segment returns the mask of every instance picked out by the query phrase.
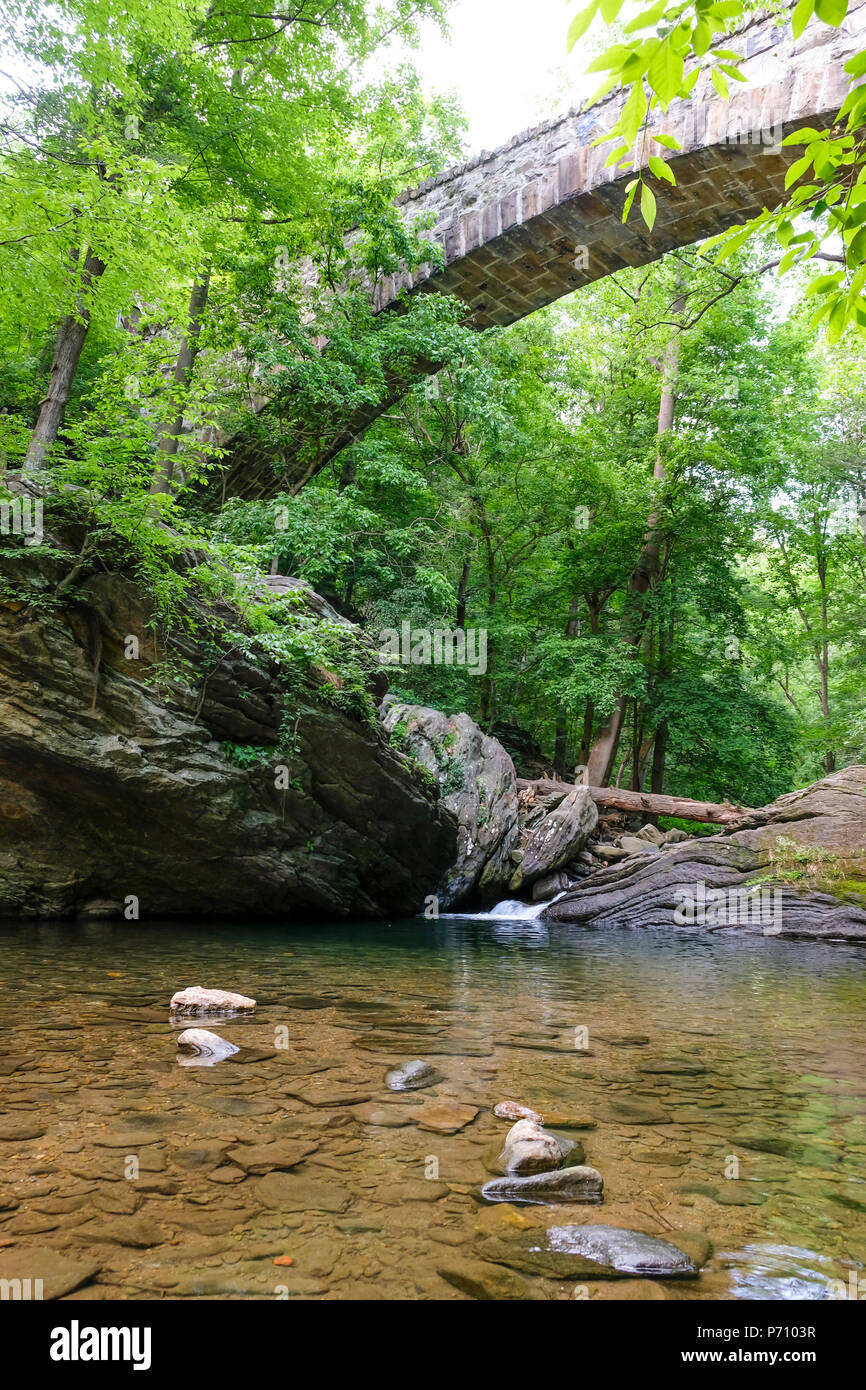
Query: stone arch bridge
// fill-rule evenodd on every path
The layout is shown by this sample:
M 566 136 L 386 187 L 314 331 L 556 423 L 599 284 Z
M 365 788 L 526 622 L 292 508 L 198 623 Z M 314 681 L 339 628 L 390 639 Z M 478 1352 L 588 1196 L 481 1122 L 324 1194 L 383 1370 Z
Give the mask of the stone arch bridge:
M 866 41 L 866 0 L 855 0 L 839 30 L 813 19 L 795 44 L 789 24 L 762 17 L 744 26 L 729 42 L 741 55 L 745 84 L 732 83 L 731 101 L 720 100 L 710 82 L 702 78 L 689 101 L 675 101 L 654 128 L 677 137 L 683 149 L 674 153 L 648 139 L 643 157 L 661 153 L 676 171 L 676 187 L 654 180 L 658 214 L 651 233 L 635 213 L 624 226 L 621 216 L 629 175 L 604 168 L 611 147 L 592 142 L 612 126 L 619 109 L 616 94 L 588 110 L 577 109 L 519 134 L 494 152 L 485 152 L 403 194 L 399 202 L 407 221 L 431 224 L 425 234 L 444 248 L 444 267 L 427 266 L 386 279 L 377 289 L 376 309 L 388 309 L 402 291 L 451 293 L 466 302 L 468 323 L 480 329 L 510 323 L 585 285 L 623 268 L 647 264 L 674 248 L 695 243 L 779 204 L 784 194 L 785 172 L 798 153 L 779 144 L 786 135 L 803 125 L 830 126 L 850 85 L 843 66 Z M 210 484 L 210 496 L 264 497 L 279 490 L 296 491 L 406 389 L 407 381 L 394 379 L 386 400 L 347 419 L 324 421 L 318 438 L 283 450 L 275 471 L 274 453 L 257 440 L 231 439 L 227 463 Z M 436 363 L 419 363 L 419 370 L 434 370 Z

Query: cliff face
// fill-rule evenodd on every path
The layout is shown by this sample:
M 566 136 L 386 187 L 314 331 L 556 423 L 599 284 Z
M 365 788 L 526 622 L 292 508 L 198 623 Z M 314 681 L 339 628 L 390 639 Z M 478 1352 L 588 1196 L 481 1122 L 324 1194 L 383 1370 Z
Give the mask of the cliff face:
M 278 669 L 228 651 L 204 661 L 200 644 L 183 639 L 173 645 L 169 667 L 157 661 L 149 605 L 141 589 L 124 574 L 95 574 L 57 598 L 56 585 L 72 562 L 27 561 L 20 550 L 15 557 L 15 598 L 0 601 L 0 915 L 38 918 L 98 915 L 150 918 L 166 914 L 407 915 L 416 912 L 456 853 L 456 824 L 411 763 L 391 748 L 381 730 L 317 699 L 309 682 L 289 696 Z M 310 593 L 307 601 L 320 611 L 323 602 Z

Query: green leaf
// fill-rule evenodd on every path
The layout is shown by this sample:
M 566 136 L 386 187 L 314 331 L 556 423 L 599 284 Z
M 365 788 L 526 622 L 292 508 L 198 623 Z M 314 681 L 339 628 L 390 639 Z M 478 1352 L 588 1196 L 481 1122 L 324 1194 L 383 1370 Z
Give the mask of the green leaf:
M 848 115 L 848 128 L 851 129 L 861 124 L 866 108 L 866 87 L 862 86 L 851 89 L 845 98 L 838 114 L 838 119 Z
M 638 181 L 634 180 L 628 187 L 627 194 L 625 201 L 622 218 L 623 223 L 626 222 L 634 200 Z
M 717 263 L 728 259 L 740 249 L 752 235 L 753 229 L 751 225 L 747 225 L 733 232 L 723 234 L 716 257 Z
M 653 140 L 657 143 L 668 149 L 678 151 L 682 149 L 681 142 L 674 137 L 664 133 L 653 134 Z
M 676 97 L 682 85 L 684 66 L 683 57 L 674 51 L 670 40 L 663 42 L 648 68 L 647 77 L 652 88 L 658 94 L 661 105 L 666 110 L 671 101 Z
M 788 188 L 800 178 L 812 164 L 813 160 L 812 156 L 807 154 L 789 167 L 785 176 L 785 187 Z
M 841 271 L 834 274 L 824 274 L 815 278 L 808 283 L 805 288 L 804 293 L 807 298 L 817 294 L 824 295 L 832 288 L 836 287 L 840 281 L 842 272 Z
M 593 94 L 587 105 L 590 106 L 603 99 L 618 83 L 618 76 L 614 74 L 607 78 Z M 598 143 L 602 143 L 605 137 L 602 137 Z
M 642 183 L 640 203 L 641 213 L 648 228 L 651 232 L 655 221 L 656 215 L 656 199 L 651 189 L 646 183 Z
M 713 84 L 718 94 L 726 101 L 729 97 L 729 92 L 727 82 L 724 76 L 714 67 L 711 71 L 711 76 Z
M 567 35 L 567 48 L 569 52 L 589 27 L 598 9 L 598 0 L 592 0 L 587 6 L 571 19 Z
M 653 28 L 664 13 L 667 7 L 667 0 L 659 0 L 659 2 L 647 10 L 641 12 L 625 26 L 623 32 L 628 34 L 645 29 Z
M 610 25 L 616 18 L 625 0 L 600 0 L 600 10 L 602 17 L 606 24 Z
M 621 114 L 619 125 L 623 139 L 629 143 L 633 143 L 645 118 L 647 110 L 647 102 L 642 80 L 633 84 L 631 91 Z
M 815 140 L 820 138 L 828 132 L 822 132 L 810 127 L 804 127 L 792 133 L 784 138 L 781 142 L 783 146 L 806 144 L 811 143 Z
M 607 49 L 586 68 L 587 73 L 603 72 L 615 69 L 621 69 L 624 65 L 633 55 L 633 49 L 624 44 L 615 44 Z
M 815 11 L 819 19 L 831 26 L 838 26 L 845 17 L 848 9 L 848 0 L 816 0 Z
M 847 321 L 847 313 L 845 301 L 840 297 L 832 306 L 829 316 L 827 334 L 828 343 L 832 345 L 840 338 Z
M 801 36 L 815 9 L 815 0 L 799 0 L 794 10 L 792 18 L 792 33 L 795 41 Z
M 709 23 L 705 19 L 700 19 L 694 29 L 692 39 L 692 47 L 695 55 L 699 57 L 704 55 L 709 48 L 712 38 L 712 29 Z
M 856 269 L 866 261 L 866 228 L 861 228 L 855 234 L 846 250 L 846 263 L 851 270 Z
M 673 185 L 677 184 L 672 170 L 665 160 L 655 155 L 649 155 L 648 164 L 651 172 L 658 178 L 665 180 Z

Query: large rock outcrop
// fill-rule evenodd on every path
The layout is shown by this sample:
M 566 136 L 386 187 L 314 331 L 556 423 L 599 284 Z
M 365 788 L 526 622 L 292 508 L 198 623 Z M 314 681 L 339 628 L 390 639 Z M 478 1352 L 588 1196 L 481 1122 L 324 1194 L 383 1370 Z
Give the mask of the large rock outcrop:
M 473 897 L 486 904 L 501 896 L 515 868 L 512 854 L 518 843 L 518 801 L 515 770 L 511 759 L 499 742 L 485 734 L 466 713 L 448 716 L 434 709 L 403 703 L 388 695 L 382 705 L 383 726 L 395 746 L 408 754 L 430 772 L 440 787 L 443 805 L 458 819 L 458 856 L 438 884 L 437 893 L 441 907 L 450 908 Z
M 787 937 L 813 937 L 866 942 L 866 766 L 851 766 L 801 790 L 783 796 L 720 833 L 674 845 L 661 854 L 639 855 L 597 872 L 545 910 L 544 919 L 573 925 L 667 927 L 683 930 L 735 930 Z
M 512 891 L 531 885 L 566 864 L 582 851 L 598 822 L 598 814 L 589 787 L 579 786 L 569 792 L 557 791 L 536 798 L 530 803 L 523 793 L 520 798 L 521 858 L 509 884 Z
M 340 680 L 321 669 L 291 683 L 277 665 L 176 634 L 170 652 L 155 649 L 151 607 L 142 590 L 124 572 L 86 574 L 62 588 L 75 559 L 19 551 L 3 556 L 0 613 L 0 915 L 32 918 L 193 914 L 376 916 L 415 913 L 455 856 L 456 826 L 429 783 L 391 748 L 378 726 L 317 697 L 316 686 Z M 310 612 L 322 616 L 322 600 L 309 596 Z

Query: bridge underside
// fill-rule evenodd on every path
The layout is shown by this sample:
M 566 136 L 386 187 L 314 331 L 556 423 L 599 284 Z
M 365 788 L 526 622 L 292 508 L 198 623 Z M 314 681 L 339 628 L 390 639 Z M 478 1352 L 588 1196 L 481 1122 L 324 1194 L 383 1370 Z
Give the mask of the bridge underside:
M 626 224 L 621 221 L 629 175 L 574 195 L 521 222 L 515 222 L 416 286 L 415 292 L 435 291 L 459 297 L 467 306 L 469 323 L 478 330 L 512 323 L 578 289 L 625 268 L 644 266 L 673 250 L 700 242 L 779 205 L 784 198 L 786 169 L 800 156 L 797 149 L 742 142 L 721 144 L 674 157 L 659 148 L 675 171 L 677 186 L 652 180 L 658 208 L 652 233 L 634 210 Z M 836 111 L 810 118 L 810 124 L 822 127 L 831 123 Z M 780 124 L 782 138 L 803 124 L 798 120 Z M 575 155 L 563 162 L 568 166 L 579 161 Z M 491 220 L 497 211 L 494 207 L 485 214 Z M 532 201 L 523 193 L 523 206 Z

